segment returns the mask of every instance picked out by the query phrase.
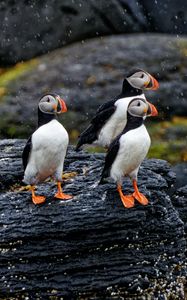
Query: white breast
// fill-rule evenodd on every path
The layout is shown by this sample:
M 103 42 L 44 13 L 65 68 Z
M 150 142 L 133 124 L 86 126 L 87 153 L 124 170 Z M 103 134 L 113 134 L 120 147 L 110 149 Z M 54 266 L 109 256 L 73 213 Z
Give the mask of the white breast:
M 33 133 L 32 138 L 32 148 L 30 158 L 27 167 L 25 171 L 24 180 L 27 183 L 32 184 L 36 184 L 36 183 L 44 180 L 55 173 L 59 167 L 63 166 L 65 156 L 69 140 L 67 131 L 65 129 L 57 120 L 52 120 L 52 121 L 40 127 Z
M 133 130 L 128 131 L 128 132 L 121 136 L 120 141 L 119 139 L 120 145 L 119 150 L 116 158 L 113 164 L 110 172 L 110 176 L 117 182 L 121 182 L 123 176 L 128 175 L 138 168 L 141 163 L 146 156 L 149 149 L 151 143 L 149 135 L 144 125 L 141 125 L 141 126 Z
M 129 103 L 136 97 L 125 97 L 127 98 L 122 98 L 116 101 L 115 105 L 116 109 L 114 113 L 102 128 L 98 136 L 98 141 L 97 139 L 96 143 L 104 147 L 108 147 L 115 138 L 121 133 L 125 126 L 127 121 L 127 110 Z M 140 98 L 145 99 L 145 98 L 144 94 L 141 95 L 137 97 Z

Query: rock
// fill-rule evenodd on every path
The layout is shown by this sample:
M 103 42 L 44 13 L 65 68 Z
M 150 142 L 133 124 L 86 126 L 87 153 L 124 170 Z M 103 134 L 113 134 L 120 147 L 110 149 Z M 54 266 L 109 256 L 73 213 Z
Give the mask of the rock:
M 174 184 L 175 191 L 179 188 L 184 186 L 185 182 L 186 184 L 187 172 L 187 163 L 185 162 L 183 163 L 179 163 L 172 167 L 173 172 L 176 173 L 176 180 Z
M 180 217 L 184 223 L 186 236 L 187 238 L 187 209 L 186 205 L 187 201 L 187 185 L 184 186 L 177 189 L 172 197 L 172 201 L 174 205 L 177 209 L 179 212 Z
M 2 191 L 7 189 L 12 185 L 18 182 L 19 181 L 20 183 L 23 177 L 23 169 L 21 160 L 21 156 L 23 149 L 23 142 L 24 141 L 16 139 L 18 140 L 0 140 L 0 190 Z
M 0 108 L 0 116 L 1 138 L 14 137 L 27 137 L 35 128 L 37 116 L 36 112 L 39 99 L 43 93 L 50 91 L 55 91 L 64 96 L 67 102 L 69 111 L 62 116 L 62 121 L 69 131 L 82 131 L 88 123 L 88 119 L 93 115 L 97 107 L 104 102 L 111 99 L 120 92 L 123 78 L 131 69 L 139 67 L 148 71 L 157 77 L 160 83 L 160 88 L 158 91 L 146 93 L 147 98 L 151 101 L 155 103 L 159 110 L 160 118 L 170 118 L 174 115 L 186 116 L 187 106 L 187 88 L 185 78 L 187 70 L 186 52 L 187 46 L 187 39 L 163 35 L 124 35 L 93 39 L 83 43 L 78 43 L 55 51 L 39 58 L 35 62 L 32 69 L 26 71 L 16 79 L 10 81 L 8 86 L 6 86 L 7 92 L 1 99 Z
M 45 194 L 48 198 L 43 206 L 34 206 L 31 202 L 31 196 L 29 192 L 19 190 L 21 175 L 21 151 L 26 140 L 6 140 L 0 142 L 0 171 L 5 170 L 5 165 L 8 160 L 7 172 L 15 175 L 11 179 L 4 173 L 4 187 L 0 194 L 1 232 L 0 249 L 1 253 L 0 260 L 0 297 L 13 298 L 31 298 L 46 299 L 50 297 L 69 299 L 140 299 L 168 299 L 170 295 L 180 300 L 184 299 L 184 283 L 187 273 L 185 253 L 186 242 L 184 236 L 184 225 L 171 201 L 167 191 L 174 179 L 169 164 L 165 161 L 153 159 L 145 161 L 140 169 L 139 180 L 140 189 L 151 200 L 148 206 L 137 205 L 131 209 L 125 209 L 122 205 L 113 183 L 97 186 L 103 164 L 104 154 L 90 154 L 83 151 L 75 153 L 72 147 L 69 148 L 65 166 L 65 172 L 77 172 L 77 176 L 66 181 L 64 188 L 65 191 L 74 195 L 74 199 L 66 202 L 54 200 L 55 187 L 53 182 L 47 182 L 38 186 L 37 192 Z M 123 189 L 127 192 L 133 191 L 129 181 L 125 181 Z M 16 172 L 13 172 L 16 163 Z M 17 181 L 17 185 L 12 186 Z
M 183 0 L 176 1 L 164 0 L 166 1 L 144 0 L 142 2 L 143 10 L 144 8 L 144 13 L 147 17 L 148 22 L 150 22 L 150 26 L 154 31 L 159 32 L 164 32 L 176 34 L 182 34 L 187 31 L 187 25 L 186 20 L 187 16 L 186 3 L 185 4 Z
M 1 28 L 0 53 L 0 64 L 13 64 L 19 61 L 29 59 L 77 40 L 109 34 L 139 32 L 157 32 L 183 34 L 187 34 L 186 19 L 187 4 L 180 0 L 178 4 L 175 0 L 165 1 L 161 3 L 153 1 L 143 1 L 127 0 L 109 1 L 105 0 L 99 1 L 73 1 L 63 0 L 63 4 L 60 0 L 53 1 L 45 0 L 41 2 L 33 1 L 1 1 L 0 6 L 0 22 Z

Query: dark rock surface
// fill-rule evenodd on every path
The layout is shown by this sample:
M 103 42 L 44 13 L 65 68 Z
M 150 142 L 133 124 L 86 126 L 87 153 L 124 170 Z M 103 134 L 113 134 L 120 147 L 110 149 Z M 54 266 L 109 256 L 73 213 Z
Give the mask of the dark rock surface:
M 186 236 L 187 236 L 187 203 L 187 185 L 186 185 L 182 187 L 178 188 L 172 197 L 172 201 L 174 205 L 177 209 L 179 213 L 180 217 L 184 223 Z
M 185 163 L 180 163 L 175 165 L 175 166 L 172 167 L 172 170 L 175 174 L 176 172 L 176 180 L 174 184 L 174 186 L 175 190 L 179 188 L 185 186 L 183 185 L 187 183 L 187 162 L 183 162 Z
M 63 122 L 69 131 L 74 129 L 81 131 L 87 124 L 88 120 L 93 114 L 99 105 L 111 99 L 118 94 L 121 89 L 122 81 L 125 75 L 133 69 L 139 67 L 146 70 L 155 76 L 160 81 L 160 90 L 146 93 L 147 98 L 151 101 L 155 103 L 159 110 L 160 118 L 165 117 L 171 118 L 174 115 L 187 116 L 187 87 L 186 83 L 187 65 L 186 55 L 187 51 L 187 40 L 165 35 L 150 35 L 138 34 L 136 35 L 123 35 L 100 38 L 89 40 L 84 43 L 78 43 L 55 51 L 38 59 L 33 66 L 33 69 L 26 72 L 21 76 L 14 80 L 10 81 L 8 86 L 6 87 L 8 92 L 1 98 L 0 109 L 0 117 L 1 137 L 27 137 L 34 130 L 37 116 L 37 105 L 41 94 L 51 91 L 55 91 L 64 96 L 67 102 L 69 112 L 63 115 Z
M 100 35 L 139 32 L 157 32 L 183 34 L 187 34 L 187 26 L 186 22 L 187 16 L 187 5 L 185 1 L 181 0 L 168 0 L 162 1 L 146 0 L 140 1 L 130 0 L 112 0 L 92 1 L 56 0 L 30 1 L 13 0 L 9 1 L 0 1 L 0 22 L 1 28 L 0 51 L 0 64 L 8 64 L 31 58 L 35 56 L 60 47 L 71 42 L 90 37 L 95 37 Z
M 186 7 L 187 3 L 186 2 L 185 4 L 183 0 L 173 0 L 175 1 L 167 0 L 160 1 L 150 0 L 144 0 L 140 1 L 142 2 L 144 13 L 147 17 L 147 19 L 150 23 L 150 27 L 153 31 L 160 32 L 182 34 L 187 33 L 187 25 L 186 21 L 187 17 L 187 11 Z
M 0 191 L 6 190 L 7 189 L 12 185 L 18 182 L 19 181 L 20 183 L 23 177 L 23 169 L 21 161 L 21 157 L 23 149 L 23 141 L 21 140 L 1 140 L 0 143 Z
M 38 192 L 47 195 L 47 202 L 41 206 L 34 206 L 31 202 L 30 192 L 14 190 L 12 184 L 21 180 L 21 150 L 25 142 L 21 140 L 1 140 L 0 145 L 0 170 L 4 175 L 4 181 L 0 196 L 0 205 L 1 223 L 0 232 L 1 236 L 0 245 L 0 296 L 13 299 L 17 299 L 22 296 L 31 299 L 47 299 L 53 297 L 68 299 L 120 299 L 124 297 L 131 300 L 156 299 L 168 299 L 172 295 L 173 299 L 184 299 L 184 284 L 187 271 L 185 264 L 185 252 L 186 242 L 184 236 L 184 225 L 179 216 L 168 195 L 168 188 L 173 182 L 175 177 L 166 161 L 153 159 L 144 161 L 139 174 L 139 183 L 140 189 L 150 200 L 149 206 L 144 207 L 138 204 L 132 209 L 124 209 L 118 195 L 114 184 L 97 185 L 103 163 L 104 154 L 91 154 L 83 152 L 75 153 L 70 146 L 65 163 L 65 172 L 77 172 L 77 176 L 65 183 L 64 190 L 75 195 L 73 200 L 65 202 L 54 200 L 55 186 L 51 181 L 38 186 Z M 129 182 L 125 181 L 123 190 L 131 192 L 132 188 Z M 182 203 L 184 209 L 186 205 L 179 191 L 177 201 Z

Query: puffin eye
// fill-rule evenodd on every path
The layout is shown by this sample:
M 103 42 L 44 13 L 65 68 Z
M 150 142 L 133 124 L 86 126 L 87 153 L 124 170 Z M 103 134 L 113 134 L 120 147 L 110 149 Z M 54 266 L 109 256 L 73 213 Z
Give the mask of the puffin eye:
M 139 77 L 142 78 L 144 77 L 144 74 L 143 74 Z
M 51 99 L 47 98 L 47 102 L 50 102 L 50 100 Z
M 137 105 L 138 106 L 140 106 L 141 105 L 139 101 Z

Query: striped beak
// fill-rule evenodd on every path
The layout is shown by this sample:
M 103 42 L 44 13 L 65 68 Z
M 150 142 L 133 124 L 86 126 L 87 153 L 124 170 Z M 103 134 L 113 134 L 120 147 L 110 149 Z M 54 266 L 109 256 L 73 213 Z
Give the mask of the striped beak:
M 60 113 L 58 114 L 62 113 L 67 112 L 67 107 L 65 101 L 59 97 L 56 98 L 58 101 L 57 109 L 57 113 Z
M 147 100 L 148 104 L 147 116 L 157 116 L 158 114 L 158 112 L 155 106 L 149 102 Z
M 145 82 L 144 87 L 145 90 L 157 90 L 159 88 L 159 84 L 157 80 L 151 75 L 149 73 L 150 80 L 149 82 Z

